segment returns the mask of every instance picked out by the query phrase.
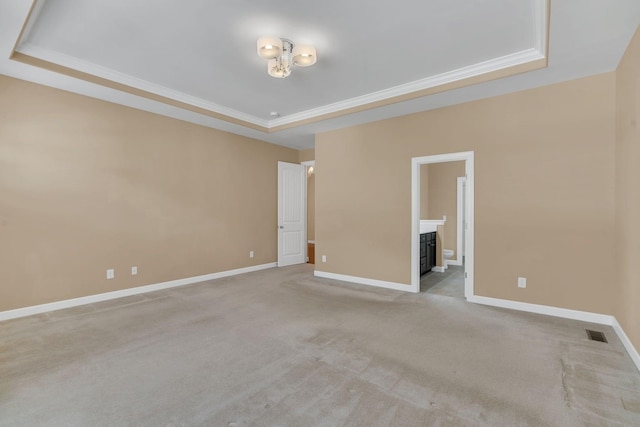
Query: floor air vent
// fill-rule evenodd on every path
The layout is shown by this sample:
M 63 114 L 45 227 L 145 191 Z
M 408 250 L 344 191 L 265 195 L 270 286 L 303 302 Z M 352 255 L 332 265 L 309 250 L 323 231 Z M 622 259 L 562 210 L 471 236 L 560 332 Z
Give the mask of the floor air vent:
M 587 335 L 590 340 L 602 342 L 607 343 L 607 340 L 603 332 L 595 331 L 586 329 Z

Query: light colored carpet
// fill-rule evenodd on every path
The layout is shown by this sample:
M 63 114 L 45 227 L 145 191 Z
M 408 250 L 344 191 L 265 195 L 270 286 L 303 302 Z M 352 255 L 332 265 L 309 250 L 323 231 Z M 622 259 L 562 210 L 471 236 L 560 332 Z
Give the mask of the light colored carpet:
M 640 425 L 640 375 L 610 327 L 468 304 L 462 299 L 430 294 L 410 294 L 312 278 L 312 264 L 274 269 L 0 323 L 0 425 L 100 426 L 106 425 L 307 426 L 411 426 L 434 425 L 539 426 Z M 588 341 L 585 327 L 604 331 L 610 344 Z

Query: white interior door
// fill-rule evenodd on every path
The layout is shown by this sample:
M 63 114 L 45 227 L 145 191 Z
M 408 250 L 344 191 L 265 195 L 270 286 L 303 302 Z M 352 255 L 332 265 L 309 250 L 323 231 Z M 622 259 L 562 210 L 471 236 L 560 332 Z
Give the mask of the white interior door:
M 283 162 L 278 162 L 278 267 L 306 263 L 306 166 L 299 164 L 294 164 Z

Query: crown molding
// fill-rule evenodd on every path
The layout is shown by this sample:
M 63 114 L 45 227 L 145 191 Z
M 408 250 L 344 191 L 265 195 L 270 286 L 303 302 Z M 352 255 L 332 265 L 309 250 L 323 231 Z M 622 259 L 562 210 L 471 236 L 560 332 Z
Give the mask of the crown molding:
M 65 75 L 103 87 L 120 91 L 243 126 L 265 133 L 272 133 L 306 124 L 429 95 L 434 93 L 546 67 L 548 63 L 549 22 L 550 0 L 534 0 L 532 4 L 533 12 L 532 24 L 534 32 L 531 48 L 401 85 L 270 120 L 264 119 L 172 89 L 70 56 L 39 47 L 28 42 L 28 37 L 43 3 L 35 0 L 18 37 L 11 56 L 12 60 Z
M 452 83 L 461 82 L 467 79 L 525 64 L 546 58 L 535 47 L 526 50 L 458 69 L 390 88 L 316 108 L 268 121 L 268 129 L 307 120 L 334 113 L 388 100 L 413 93 L 435 88 Z
M 534 47 L 545 59 L 547 58 L 549 38 L 550 6 L 551 0 L 538 0 L 533 3 L 534 35 Z
M 28 43 L 19 45 L 15 51 L 28 57 L 34 58 L 58 65 L 116 83 L 157 95 L 182 103 L 187 104 L 225 116 L 266 128 L 268 127 L 269 121 L 217 104 L 156 84 L 104 67 L 70 56 L 38 47 Z

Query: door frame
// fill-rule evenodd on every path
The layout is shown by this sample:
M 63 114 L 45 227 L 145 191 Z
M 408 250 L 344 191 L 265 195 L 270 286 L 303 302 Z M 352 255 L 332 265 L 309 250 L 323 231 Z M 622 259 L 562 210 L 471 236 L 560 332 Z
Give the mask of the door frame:
M 464 253 L 463 246 L 463 229 L 465 221 L 464 214 L 465 201 L 463 200 L 464 194 L 464 188 L 466 185 L 466 177 L 457 177 L 457 198 L 456 221 L 456 259 L 445 260 L 448 265 L 453 265 L 462 266 Z
M 299 163 L 293 163 L 281 161 L 278 161 L 278 171 L 277 200 L 277 259 L 276 263 L 278 267 L 285 267 L 291 265 L 296 265 L 306 263 L 308 258 L 307 247 L 308 246 L 307 241 L 307 167 Z M 300 199 L 303 222 L 303 238 L 304 236 L 303 248 L 304 254 L 302 262 L 293 264 L 287 263 L 281 263 L 281 257 L 283 225 L 280 222 L 280 211 L 283 194 L 280 181 L 281 177 L 280 170 L 280 164 L 286 164 L 300 166 L 304 168 L 302 188 L 303 194 L 301 200 Z
M 411 158 L 411 274 L 411 292 L 420 293 L 420 281 L 419 262 L 420 248 L 419 244 L 420 236 L 420 165 L 427 164 L 460 161 L 465 161 L 466 189 L 465 195 L 466 201 L 465 222 L 467 227 L 465 235 L 465 298 L 469 299 L 474 296 L 474 151 L 452 153 Z

